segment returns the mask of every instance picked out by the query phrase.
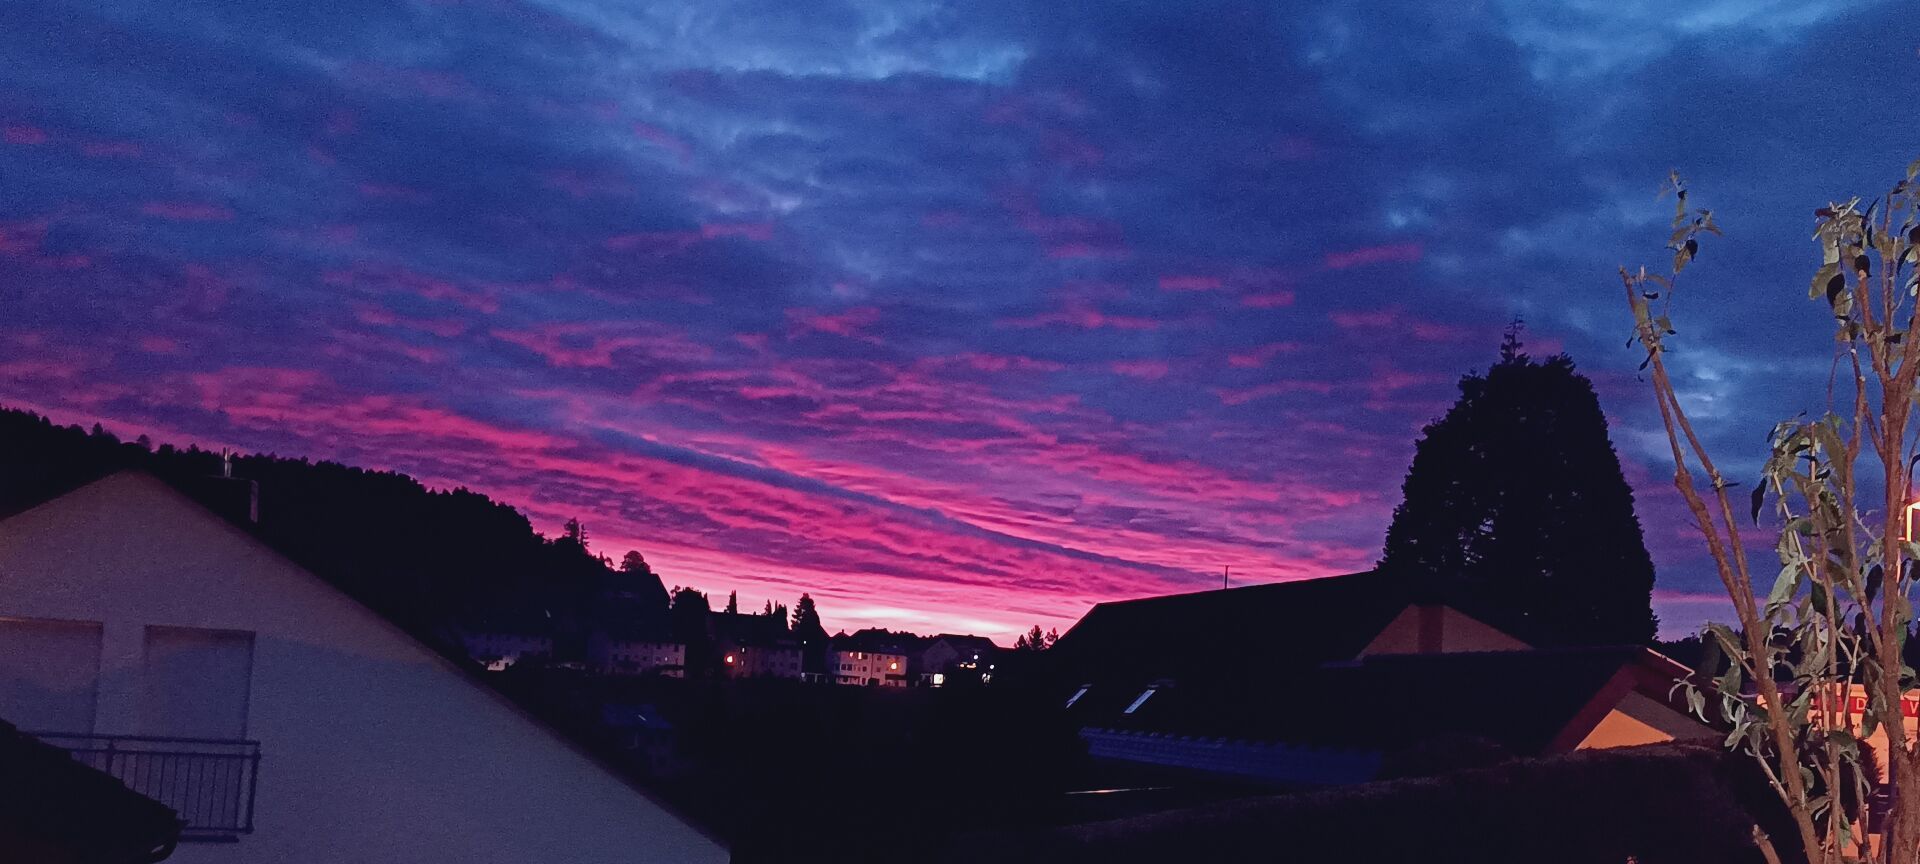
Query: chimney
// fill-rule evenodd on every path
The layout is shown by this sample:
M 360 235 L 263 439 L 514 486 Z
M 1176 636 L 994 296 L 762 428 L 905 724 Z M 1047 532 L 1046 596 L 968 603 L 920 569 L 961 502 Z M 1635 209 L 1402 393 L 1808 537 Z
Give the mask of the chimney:
M 259 487 L 256 480 L 233 477 L 231 453 L 222 452 L 221 475 L 194 477 L 187 485 L 188 494 L 226 519 L 248 525 L 258 524 L 259 512 Z

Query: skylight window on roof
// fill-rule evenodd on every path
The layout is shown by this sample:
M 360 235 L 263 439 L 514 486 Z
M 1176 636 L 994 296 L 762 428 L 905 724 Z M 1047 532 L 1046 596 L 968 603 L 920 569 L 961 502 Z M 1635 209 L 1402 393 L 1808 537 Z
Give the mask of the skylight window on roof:
M 1149 686 L 1124 710 L 1124 714 L 1132 714 L 1144 704 L 1145 704 L 1152 695 L 1157 692 L 1158 686 Z
M 1069 698 L 1065 704 L 1064 708 L 1070 708 L 1086 694 L 1090 690 L 1090 685 L 1083 685 Z

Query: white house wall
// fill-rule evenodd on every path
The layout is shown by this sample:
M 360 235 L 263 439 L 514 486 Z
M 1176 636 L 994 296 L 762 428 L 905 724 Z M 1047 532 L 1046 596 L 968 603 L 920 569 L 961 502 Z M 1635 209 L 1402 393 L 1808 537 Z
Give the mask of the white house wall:
M 252 633 L 254 639 L 244 732 L 261 745 L 254 832 L 230 844 L 183 844 L 171 861 L 197 862 L 719 862 L 728 859 L 724 849 L 377 615 L 145 474 L 118 474 L 0 523 L 0 616 L 103 623 L 94 733 L 138 734 L 142 728 L 143 651 L 149 625 Z

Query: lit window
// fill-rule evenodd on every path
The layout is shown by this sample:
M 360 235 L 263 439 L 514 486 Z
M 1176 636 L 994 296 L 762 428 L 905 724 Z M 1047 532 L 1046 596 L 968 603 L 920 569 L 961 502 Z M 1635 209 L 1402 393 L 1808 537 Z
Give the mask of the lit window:
M 1145 690 L 1124 710 L 1123 714 L 1132 714 L 1145 703 L 1157 690 L 1157 686 L 1150 686 Z
M 1083 685 L 1068 699 L 1064 707 L 1070 708 L 1088 692 L 1090 685 Z

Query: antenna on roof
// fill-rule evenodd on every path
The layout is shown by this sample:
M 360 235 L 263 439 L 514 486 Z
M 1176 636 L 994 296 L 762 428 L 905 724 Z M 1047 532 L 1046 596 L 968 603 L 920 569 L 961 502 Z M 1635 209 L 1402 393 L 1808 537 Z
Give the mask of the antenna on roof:
M 1223 590 L 1226 590 L 1229 586 L 1230 565 L 1223 566 Z

